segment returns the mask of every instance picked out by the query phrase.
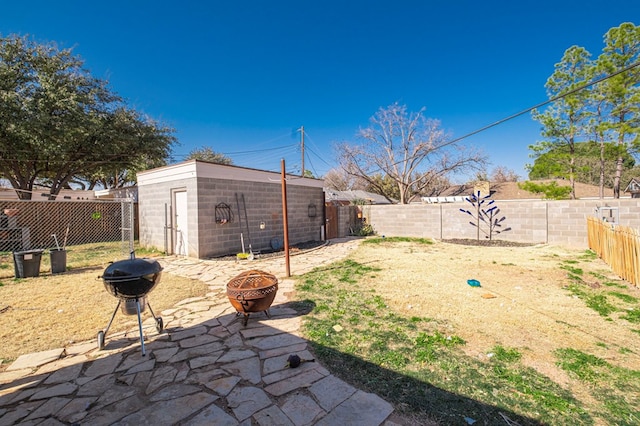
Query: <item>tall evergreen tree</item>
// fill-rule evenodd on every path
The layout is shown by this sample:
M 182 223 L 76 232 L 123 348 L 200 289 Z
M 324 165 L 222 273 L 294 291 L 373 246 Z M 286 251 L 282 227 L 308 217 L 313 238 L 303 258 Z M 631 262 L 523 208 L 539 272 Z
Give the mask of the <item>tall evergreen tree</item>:
M 588 51 L 581 47 L 573 46 L 566 50 L 560 62 L 555 65 L 555 71 L 547 81 L 545 86 L 549 97 L 556 100 L 543 112 L 533 111 L 533 118 L 542 124 L 542 135 L 545 139 L 530 147 L 538 157 L 544 154 L 553 154 L 552 162 L 556 165 L 555 173 L 570 180 L 571 198 L 575 199 L 576 151 L 576 144 L 587 139 L 585 132 L 588 115 L 587 101 L 589 90 L 577 90 L 591 80 L 594 68 Z
M 599 71 L 604 74 L 610 75 L 625 69 L 629 69 L 603 81 L 600 89 L 607 115 L 607 119 L 601 129 L 612 133 L 617 144 L 620 148 L 620 154 L 617 160 L 614 181 L 614 198 L 620 198 L 620 183 L 623 170 L 624 160 L 622 153 L 627 149 L 637 152 L 640 142 L 640 69 L 640 28 L 631 23 L 627 22 L 617 27 L 612 28 L 605 34 L 604 39 L 605 46 L 597 61 Z

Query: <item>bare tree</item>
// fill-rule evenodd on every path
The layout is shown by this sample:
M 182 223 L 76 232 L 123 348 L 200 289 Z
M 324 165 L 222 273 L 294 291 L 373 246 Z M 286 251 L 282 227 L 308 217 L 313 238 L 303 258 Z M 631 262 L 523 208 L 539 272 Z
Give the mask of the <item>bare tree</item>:
M 417 175 L 420 180 L 420 182 L 416 185 L 421 188 L 420 193 L 421 196 L 426 196 L 430 197 L 437 196 L 443 193 L 446 189 L 451 187 L 452 185 L 451 181 L 445 176 L 436 175 L 436 176 L 429 172 Z
M 325 185 L 328 188 L 333 189 L 339 191 L 344 191 L 348 190 L 353 189 L 354 177 L 345 172 L 343 169 L 335 168 L 328 171 L 324 177 Z
M 490 181 L 496 183 L 512 182 L 516 182 L 521 178 L 515 171 L 504 166 L 497 166 L 492 172 L 490 177 Z
M 391 178 L 399 189 L 400 203 L 404 204 L 408 203 L 412 195 L 420 192 L 441 177 L 466 169 L 480 169 L 486 162 L 484 156 L 459 144 L 451 142 L 441 128 L 438 120 L 428 119 L 423 115 L 424 107 L 418 113 L 408 113 L 406 106 L 395 103 L 385 108 L 381 108 L 370 120 L 370 126 L 357 132 L 359 143 L 354 144 L 344 143 L 337 147 L 340 165 L 347 173 L 363 179 L 373 188 L 378 189 L 379 193 L 390 198 L 379 185 L 379 180 L 372 178 L 381 173 Z

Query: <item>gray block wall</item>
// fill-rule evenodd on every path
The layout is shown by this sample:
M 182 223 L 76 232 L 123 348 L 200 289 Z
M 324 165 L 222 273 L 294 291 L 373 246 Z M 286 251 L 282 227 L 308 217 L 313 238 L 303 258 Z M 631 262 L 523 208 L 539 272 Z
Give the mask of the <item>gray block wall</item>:
M 500 217 L 505 216 L 502 228 L 511 227 L 513 230 L 492 236 L 495 239 L 518 242 L 555 244 L 583 248 L 588 248 L 586 217 L 596 216 L 597 207 L 610 207 L 617 208 L 620 224 L 640 229 L 640 199 L 624 199 L 547 201 L 545 200 L 497 201 L 495 203 L 501 211 Z M 419 237 L 440 239 L 469 238 L 476 239 L 478 230 L 468 223 L 474 219 L 467 214 L 460 212 L 460 208 L 471 209 L 471 205 L 465 201 L 461 203 L 393 205 L 373 205 L 363 206 L 363 213 L 378 235 Z M 479 238 L 484 239 L 486 234 L 481 233 Z
M 192 257 L 209 258 L 242 252 L 241 233 L 244 240 L 245 251 L 249 252 L 249 244 L 254 251 L 263 251 L 272 249 L 272 240 L 284 242 L 282 198 L 281 182 L 250 182 L 236 180 L 192 177 L 139 186 L 140 244 L 144 247 L 153 247 L 173 254 L 172 230 L 165 228 L 171 226 L 172 193 L 177 190 L 187 190 L 188 218 L 188 255 Z M 287 184 L 289 239 L 290 246 L 303 242 L 320 240 L 324 197 L 322 188 Z M 216 223 L 215 208 L 219 203 L 226 203 L 230 208 L 233 220 L 228 223 Z M 236 193 L 240 201 L 243 194 L 247 211 L 240 205 L 241 212 L 239 217 Z M 309 204 L 315 205 L 315 217 L 309 217 Z
M 190 179 L 181 179 L 173 181 L 141 186 L 138 187 L 139 230 L 139 242 L 144 247 L 153 247 L 159 250 L 172 252 L 173 237 L 170 228 L 171 224 L 172 192 L 178 190 L 187 190 L 187 203 L 190 209 L 197 204 L 197 183 L 195 178 Z M 198 240 L 197 217 L 189 214 L 188 218 L 189 244 L 188 251 L 189 255 L 195 255 L 198 251 L 197 238 Z
M 198 219 L 200 236 L 199 241 L 200 252 L 198 257 L 207 258 L 242 252 L 242 238 L 247 253 L 250 245 L 253 251 L 266 251 L 272 249 L 272 239 L 276 246 L 283 244 L 284 238 L 282 198 L 281 183 L 243 182 L 239 181 L 202 178 L 198 180 Z M 306 187 L 287 184 L 287 202 L 289 233 L 289 244 L 293 245 L 304 242 L 320 240 L 320 228 L 322 221 L 323 192 L 321 188 Z M 215 222 L 215 206 L 223 202 L 231 207 L 232 221 L 224 224 Z M 315 217 L 309 217 L 309 204 L 315 205 Z M 240 202 L 240 214 L 236 198 L 236 193 Z M 243 194 L 246 214 L 242 202 Z

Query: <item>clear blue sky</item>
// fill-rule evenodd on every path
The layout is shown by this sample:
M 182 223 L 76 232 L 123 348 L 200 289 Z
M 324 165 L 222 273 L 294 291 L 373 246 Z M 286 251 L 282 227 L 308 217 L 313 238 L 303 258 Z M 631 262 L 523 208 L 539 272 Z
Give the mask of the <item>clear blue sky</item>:
M 566 49 L 573 45 L 583 46 L 595 56 L 601 53 L 605 31 L 625 21 L 640 25 L 640 0 L 446 1 L 391 0 L 257 1 L 167 1 L 163 0 L 59 1 L 4 1 L 0 15 L 0 34 L 31 34 L 38 42 L 53 41 L 81 56 L 94 76 L 109 80 L 111 89 L 125 98 L 130 106 L 175 128 L 180 145 L 175 147 L 174 160 L 179 162 L 194 148 L 208 146 L 231 157 L 237 165 L 280 171 L 280 158 L 285 158 L 290 172 L 300 168 L 299 135 L 291 135 L 295 129 L 305 126 L 307 154 L 304 167 L 321 176 L 335 165 L 333 146 L 336 142 L 353 141 L 356 133 L 378 109 L 399 101 L 412 112 L 426 106 L 426 116 L 440 120 L 444 129 L 457 138 L 546 100 L 544 84 Z M 539 125 L 527 114 L 462 141 L 484 150 L 494 166 L 506 166 L 525 176 L 524 165 L 530 161 L 528 146 L 539 139 Z

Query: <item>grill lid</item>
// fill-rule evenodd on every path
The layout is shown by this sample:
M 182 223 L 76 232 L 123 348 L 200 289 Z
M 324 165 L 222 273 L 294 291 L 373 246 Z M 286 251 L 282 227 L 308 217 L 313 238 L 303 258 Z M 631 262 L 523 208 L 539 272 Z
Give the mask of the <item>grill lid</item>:
M 103 273 L 102 278 L 106 289 L 115 296 L 128 298 L 144 296 L 152 290 L 160 281 L 162 269 L 161 265 L 155 260 L 143 258 L 134 258 L 115 262 L 108 266 Z

